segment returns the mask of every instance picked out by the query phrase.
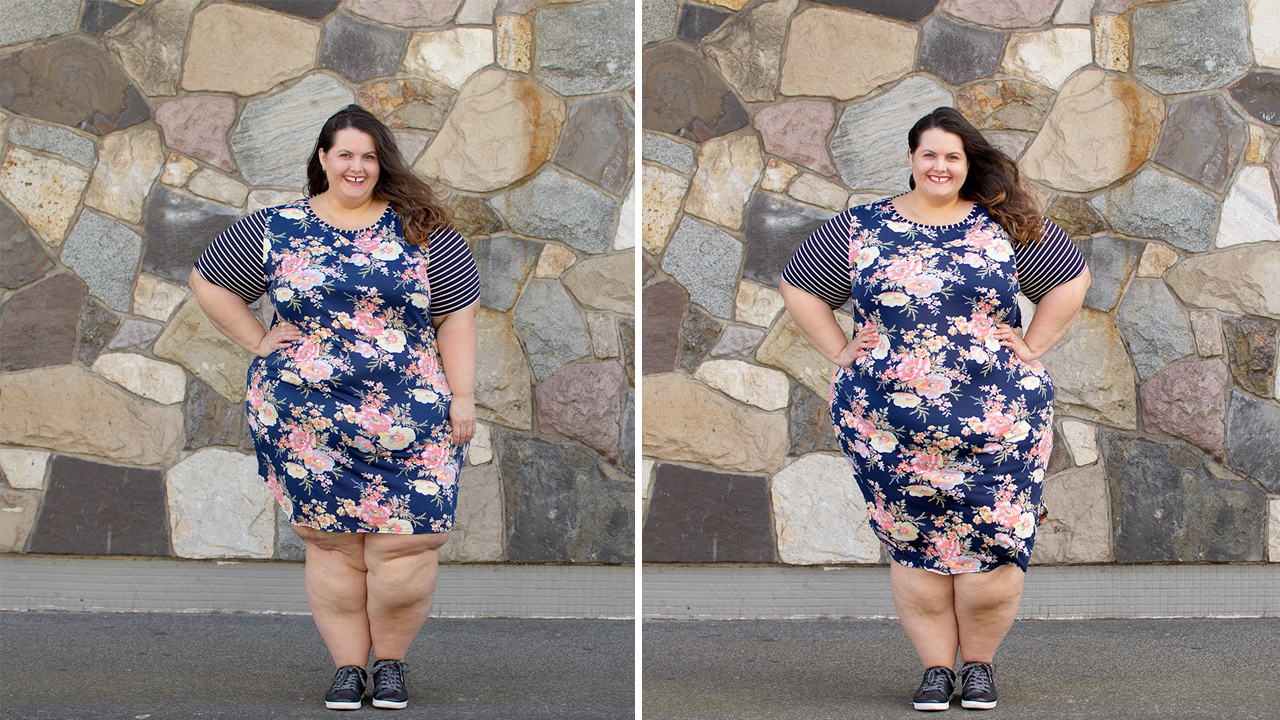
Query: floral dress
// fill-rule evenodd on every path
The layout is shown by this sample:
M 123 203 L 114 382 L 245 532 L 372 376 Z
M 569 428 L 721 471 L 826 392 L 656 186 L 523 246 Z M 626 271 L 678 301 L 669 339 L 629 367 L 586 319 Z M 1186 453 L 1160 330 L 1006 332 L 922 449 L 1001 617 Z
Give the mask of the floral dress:
M 1052 442 L 1053 390 L 1051 380 L 1039 362 L 1025 363 L 993 337 L 999 322 L 1021 327 L 1013 247 L 1005 231 L 978 205 L 962 222 L 947 226 L 922 226 L 900 217 L 889 199 L 843 212 L 813 235 L 841 236 L 847 252 L 848 290 L 854 316 L 861 323 L 875 323 L 881 342 L 850 368 L 834 368 L 831 390 L 831 413 L 836 436 L 867 502 L 872 528 L 897 563 L 945 574 L 986 571 L 1005 562 L 1027 567 L 1041 508 L 1041 490 Z M 799 253 L 783 278 L 790 281 L 798 275 Z
M 451 395 L 442 366 L 430 317 L 429 251 L 403 242 L 399 218 L 389 208 L 375 225 L 359 231 L 340 231 L 318 220 L 305 199 L 263 212 L 261 269 L 279 321 L 291 322 L 301 330 L 301 340 L 250 363 L 246 401 L 248 422 L 264 480 L 292 523 L 332 532 L 437 533 L 451 529 L 457 500 L 458 475 L 467 447 L 452 445 L 448 417 Z

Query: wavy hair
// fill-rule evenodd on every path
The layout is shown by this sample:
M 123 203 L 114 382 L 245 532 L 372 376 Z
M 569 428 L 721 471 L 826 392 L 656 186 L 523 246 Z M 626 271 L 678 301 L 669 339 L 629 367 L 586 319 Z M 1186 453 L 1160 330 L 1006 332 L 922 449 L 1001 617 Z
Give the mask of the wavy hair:
M 1044 222 L 1037 203 L 1022 179 L 1015 163 L 999 149 L 995 147 L 955 108 L 939 107 L 919 120 L 909 131 L 908 140 L 910 151 L 914 154 L 924 131 L 938 129 L 957 135 L 962 141 L 969 164 L 968 175 L 958 195 L 963 199 L 973 201 L 984 207 L 991 216 L 1009 235 L 1015 244 L 1024 246 L 1041 241 Z M 914 190 L 916 182 L 911 178 L 908 185 Z
M 319 160 L 318 151 L 322 149 L 327 153 L 334 145 L 336 133 L 343 129 L 352 128 L 370 135 L 373 139 L 379 167 L 379 176 L 372 196 L 388 203 L 401 220 L 405 240 L 410 244 L 428 247 L 431 234 L 438 229 L 449 225 L 452 221 L 452 211 L 437 195 L 428 184 L 414 175 L 405 162 L 388 127 L 368 111 L 358 105 L 352 104 L 331 116 L 323 125 L 307 165 L 308 193 L 313 196 L 328 190 L 328 180 Z

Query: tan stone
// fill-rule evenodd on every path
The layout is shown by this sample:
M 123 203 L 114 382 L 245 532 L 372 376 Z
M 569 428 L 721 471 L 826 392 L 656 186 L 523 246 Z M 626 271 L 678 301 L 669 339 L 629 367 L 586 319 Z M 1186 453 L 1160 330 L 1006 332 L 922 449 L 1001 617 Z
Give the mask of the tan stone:
M 781 294 L 774 288 L 752 281 L 744 279 L 739 283 L 738 291 L 735 300 L 735 319 L 740 322 L 768 328 L 785 306 Z
M 1178 261 L 1179 257 L 1176 251 L 1169 247 L 1157 242 L 1148 242 L 1145 247 L 1139 264 L 1138 277 L 1160 277 L 1170 267 Z
M 190 19 L 200 0 L 159 0 L 132 14 L 111 31 L 104 40 L 107 46 L 119 60 L 121 65 L 146 96 L 173 96 L 177 91 L 185 41 Z
M 682 202 L 689 186 L 689 181 L 683 176 L 655 165 L 647 164 L 643 165 L 642 178 L 642 241 L 644 250 L 654 255 L 660 255 L 665 248 L 671 232 L 679 215 Z
M 525 17 L 518 15 L 501 15 L 496 18 L 495 26 L 497 50 L 497 62 L 503 68 L 518 72 L 530 72 L 532 65 L 532 25 Z
M 710 0 L 709 4 L 720 6 L 735 11 L 742 9 L 750 0 Z
M 535 278 L 557 278 L 566 270 L 576 262 L 577 258 L 573 251 L 557 243 L 547 242 L 540 253 L 538 263 L 535 269 Z
M 468 448 L 467 461 L 469 465 L 481 465 L 491 462 L 493 457 L 492 450 L 491 427 L 483 423 L 477 423 L 475 436 L 471 440 Z
M 1127 73 L 1130 65 L 1130 52 L 1131 44 L 1129 23 L 1122 15 L 1097 15 L 1093 20 L 1095 44 L 1094 52 L 1095 64 L 1104 69 Z
M 479 467 L 469 467 L 464 469 L 459 480 L 460 489 L 455 517 L 455 523 L 448 541 L 439 552 L 439 561 L 449 563 L 478 562 L 500 562 L 505 560 L 505 547 L 506 526 L 503 519 L 504 505 L 501 477 L 497 464 L 492 463 Z
M 480 419 L 517 429 L 527 430 L 532 428 L 532 376 L 517 334 L 505 315 L 482 307 L 478 314 L 478 358 L 485 359 L 477 365 L 476 390 L 477 415 Z
M 1006 79 L 978 83 L 962 89 L 957 95 L 956 106 L 969 121 L 981 130 L 1018 130 L 1033 131 L 1038 130 L 1052 103 L 1054 93 L 1046 88 L 1020 80 Z
M 1080 311 L 1073 325 L 1058 344 L 1040 360 L 1052 378 L 1055 391 L 1055 407 L 1063 414 L 1124 429 L 1136 429 L 1137 408 L 1135 371 L 1119 332 L 1108 315 L 1087 308 Z
M 428 130 L 439 130 L 443 123 L 455 91 L 438 84 L 415 78 L 396 78 L 373 83 L 360 89 L 357 94 L 357 102 L 376 116 L 391 128 L 418 128 Z M 397 133 L 397 141 L 406 160 L 411 161 L 417 154 L 411 155 Z
M 214 4 L 199 10 L 192 21 L 182 85 L 185 90 L 225 92 L 246 96 L 262 93 L 287 80 L 300 76 L 315 65 L 321 32 L 320 27 L 296 18 L 248 5 Z
M 779 193 L 784 193 L 788 185 L 800 172 L 797 167 L 776 158 L 770 158 L 767 163 L 762 175 L 760 186 L 764 191 Z
M 9 553 L 20 553 L 25 551 L 28 539 L 36 521 L 40 503 L 40 494 L 30 492 L 22 492 L 6 489 L 0 489 L 0 552 Z
M 761 177 L 764 163 L 758 138 L 752 133 L 707 140 L 699 149 L 698 166 L 685 199 L 684 211 L 728 228 L 735 229 L 742 227 L 742 215 L 752 190 Z
M 159 132 L 154 130 L 117 131 L 103 138 L 98 165 L 95 169 L 84 199 L 85 204 L 131 223 L 140 223 L 145 202 L 153 184 L 162 170 L 164 159 Z
M 726 471 L 749 472 L 771 472 L 782 467 L 787 447 L 787 420 L 784 412 L 765 412 L 748 408 L 725 398 L 681 373 L 645 375 L 643 386 L 643 445 L 645 455 L 653 458 L 704 464 Z
M 1270 147 L 1270 143 L 1265 129 L 1258 125 L 1251 123 L 1247 125 L 1249 132 L 1249 140 L 1244 159 L 1244 164 L 1263 164 L 1267 163 Z
M 275 501 L 258 472 L 258 462 L 255 456 L 218 448 L 203 448 L 169 469 L 166 476 L 170 531 L 175 556 L 187 558 L 224 558 L 233 557 L 267 559 L 274 554 L 276 532 Z
M 153 346 L 154 354 L 182 365 L 230 402 L 235 403 L 242 401 L 245 392 L 250 355 L 220 333 L 202 312 L 193 296 L 182 304 Z
M 346 5 L 353 12 L 384 23 L 407 27 L 437 26 L 445 24 L 456 12 L 462 0 L 350 0 Z
M 302 193 L 294 191 L 260 190 L 253 190 L 248 196 L 245 206 L 245 212 L 251 214 L 267 207 L 273 207 L 293 202 L 303 197 Z
M 140 400 L 75 364 L 0 375 L 0 435 L 10 444 L 40 447 L 55 451 L 100 457 L 135 466 L 167 465 L 175 461 L 183 436 L 183 412 L 180 406 L 160 407 L 149 401 Z
M 694 374 L 696 379 L 728 395 L 736 400 L 767 410 L 778 410 L 788 407 L 790 384 L 785 373 L 736 360 L 708 360 L 700 365 Z
M 880 544 L 870 526 L 868 508 L 848 463 L 843 457 L 815 453 L 806 455 L 777 473 L 770 483 L 775 528 L 780 560 L 788 564 L 877 563 L 880 559 Z
M 1214 357 L 1223 355 L 1223 340 L 1219 313 L 1211 310 L 1193 310 L 1189 312 L 1189 316 L 1198 355 L 1202 357 Z
M 803 338 L 789 313 L 784 313 L 757 349 L 756 358 L 759 362 L 782 369 L 822 398 L 830 397 L 830 381 L 833 364 L 827 360 Z M 837 313 L 836 318 L 848 338 L 852 336 L 856 324 L 851 317 L 843 313 Z
M 1280 4 L 1274 0 L 1247 0 L 1247 7 L 1253 56 L 1257 65 L 1280 69 Z M 1273 551 L 1272 561 L 1280 561 L 1280 557 Z M 1272 531 L 1276 532 L 1276 524 L 1272 522 Z M 1275 505 L 1273 500 L 1273 514 Z
M 790 185 L 787 194 L 799 201 L 813 205 L 837 211 L 841 211 L 845 209 L 849 194 L 847 190 L 841 186 L 812 174 L 804 173 Z
M 1113 560 L 1109 491 L 1105 470 L 1099 464 L 1072 472 L 1051 476 L 1044 481 L 1042 500 L 1048 511 L 1048 516 L 1037 532 L 1032 561 L 1037 564 L 1060 564 L 1109 562 Z
M 0 178 L 0 191 L 35 232 L 51 246 L 58 247 L 64 240 L 72 218 L 79 204 L 81 195 L 90 179 L 89 172 L 71 163 L 32 153 L 22 148 L 11 147 L 5 155 Z
M 1098 455 L 1096 432 L 1093 426 L 1074 420 L 1065 420 L 1062 424 L 1062 433 L 1070 449 L 1076 465 L 1082 466 L 1091 464 L 1097 461 Z
M 1060 190 L 1084 192 L 1104 187 L 1135 171 L 1153 153 L 1164 115 L 1162 102 L 1154 93 L 1129 80 L 1097 70 L 1086 70 L 1070 80 L 1063 88 L 1037 136 L 1025 153 L 1021 163 L 1028 178 Z
M 168 155 L 161 177 L 161 183 L 175 187 L 182 187 L 199 167 L 195 161 L 173 152 Z
M 1070 75 L 1093 60 L 1090 31 L 1082 28 L 1059 27 L 1050 30 L 1027 33 L 1014 33 L 1008 41 L 1001 67 L 1003 72 L 1054 88 L 1061 86 Z
M 231 177 L 210 168 L 206 168 L 201 170 L 192 177 L 187 187 L 191 192 L 227 205 L 238 207 L 243 206 L 250 190 L 247 186 Z
M 51 453 L 41 450 L 10 448 L 0 448 L 0 469 L 3 473 L 5 481 L 13 488 L 22 489 L 42 490 L 47 466 Z
M 1084 25 L 1090 23 L 1090 15 L 1096 0 L 1063 0 L 1053 19 L 1054 25 Z
M 540 85 L 525 77 L 510 75 L 501 70 L 492 69 L 480 73 L 463 87 L 443 127 L 413 168 L 415 172 L 428 176 L 437 175 L 444 182 L 457 189 L 486 193 L 504 187 L 530 174 L 548 159 L 564 122 L 566 113 L 564 103 Z
M 846 101 L 865 95 L 881 85 L 899 78 L 913 70 L 919 33 L 913 28 L 871 15 L 824 8 L 813 8 L 804 11 L 792 19 L 783 61 L 779 91 L 782 95 L 828 97 Z
M 418 75 L 454 88 L 461 88 L 475 72 L 494 62 L 494 33 L 492 29 L 467 27 L 441 31 L 417 33 L 410 40 L 402 68 L 408 73 Z
M 633 183 L 618 214 L 618 222 L 612 246 L 616 250 L 623 250 L 635 248 L 637 216 L 636 209 L 636 187 Z
M 180 402 L 185 398 L 186 376 L 182 368 L 172 364 L 158 361 L 134 353 L 107 353 L 99 356 L 92 366 L 92 371 L 136 394 L 164 405 Z
M 634 275 L 635 264 L 633 253 L 621 253 L 589 258 L 577 263 L 565 272 L 560 281 L 581 305 L 602 310 L 610 310 L 625 314 L 633 314 L 635 310 Z
M 137 280 L 134 292 L 134 313 L 146 317 L 164 322 L 168 320 L 175 308 L 190 296 L 188 289 L 184 286 L 173 283 L 147 273 L 141 273 Z
M 616 322 L 612 314 L 604 312 L 588 312 L 587 317 L 587 323 L 594 355 L 597 359 L 607 359 L 619 356 L 619 343 Z
M 747 102 L 770 102 L 774 100 L 779 78 L 779 57 L 786 39 L 789 21 L 796 9 L 799 0 L 770 0 L 756 4 L 750 9 L 731 18 L 701 41 L 700 45 L 705 55 L 719 71 L 720 75 L 736 90 L 739 98 Z
M 1182 260 L 1167 271 L 1164 280 L 1185 304 L 1198 308 L 1210 308 L 1233 314 L 1251 314 L 1280 319 L 1280 253 L 1272 243 L 1254 243 L 1231 247 L 1219 252 L 1196 254 Z

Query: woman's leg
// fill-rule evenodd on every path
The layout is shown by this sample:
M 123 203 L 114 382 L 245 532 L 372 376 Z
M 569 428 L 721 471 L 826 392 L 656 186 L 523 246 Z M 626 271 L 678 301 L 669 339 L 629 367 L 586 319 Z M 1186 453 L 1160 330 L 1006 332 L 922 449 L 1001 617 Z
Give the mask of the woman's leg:
M 1019 606 L 1025 573 L 1018 565 L 1006 564 L 988 572 L 956 575 L 954 579 L 954 612 L 957 625 L 960 651 L 963 662 L 993 662 L 995 652 L 1012 626 Z
M 956 610 L 956 601 L 952 576 L 941 575 L 918 568 L 909 568 L 896 562 L 890 562 L 890 580 L 894 603 L 903 626 L 925 669 L 938 666 L 949 668 L 954 666 L 960 639 Z
M 366 612 L 366 594 L 365 535 L 354 533 L 332 533 L 296 525 L 292 528 L 306 543 L 305 580 L 308 602 L 316 625 L 338 669 L 352 664 L 363 668 L 367 662 L 371 644 L 369 618 Z
M 372 534 L 365 536 L 364 561 L 367 568 L 367 628 L 376 660 L 403 660 L 410 646 L 429 615 L 437 578 L 437 551 L 448 539 L 448 532 L 437 534 L 406 535 Z

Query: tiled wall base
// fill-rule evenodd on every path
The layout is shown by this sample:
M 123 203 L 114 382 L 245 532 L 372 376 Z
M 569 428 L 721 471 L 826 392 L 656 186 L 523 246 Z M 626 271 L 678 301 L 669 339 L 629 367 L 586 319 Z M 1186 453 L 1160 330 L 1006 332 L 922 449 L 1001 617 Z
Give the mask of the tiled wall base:
M 37 556 L 0 556 L 0 610 L 57 610 L 117 612 L 243 612 L 308 613 L 301 563 L 85 558 Z M 441 617 L 634 618 L 634 567 L 628 566 L 498 565 L 442 565 L 432 615 Z
M 1019 616 L 1028 619 L 1218 617 L 1280 617 L 1280 564 L 1242 564 L 1238 565 L 1178 565 L 1032 566 L 1027 576 Z M 646 618 L 697 619 L 873 618 L 896 617 L 889 586 L 887 567 L 671 566 L 647 566 L 643 569 L 643 611 Z

